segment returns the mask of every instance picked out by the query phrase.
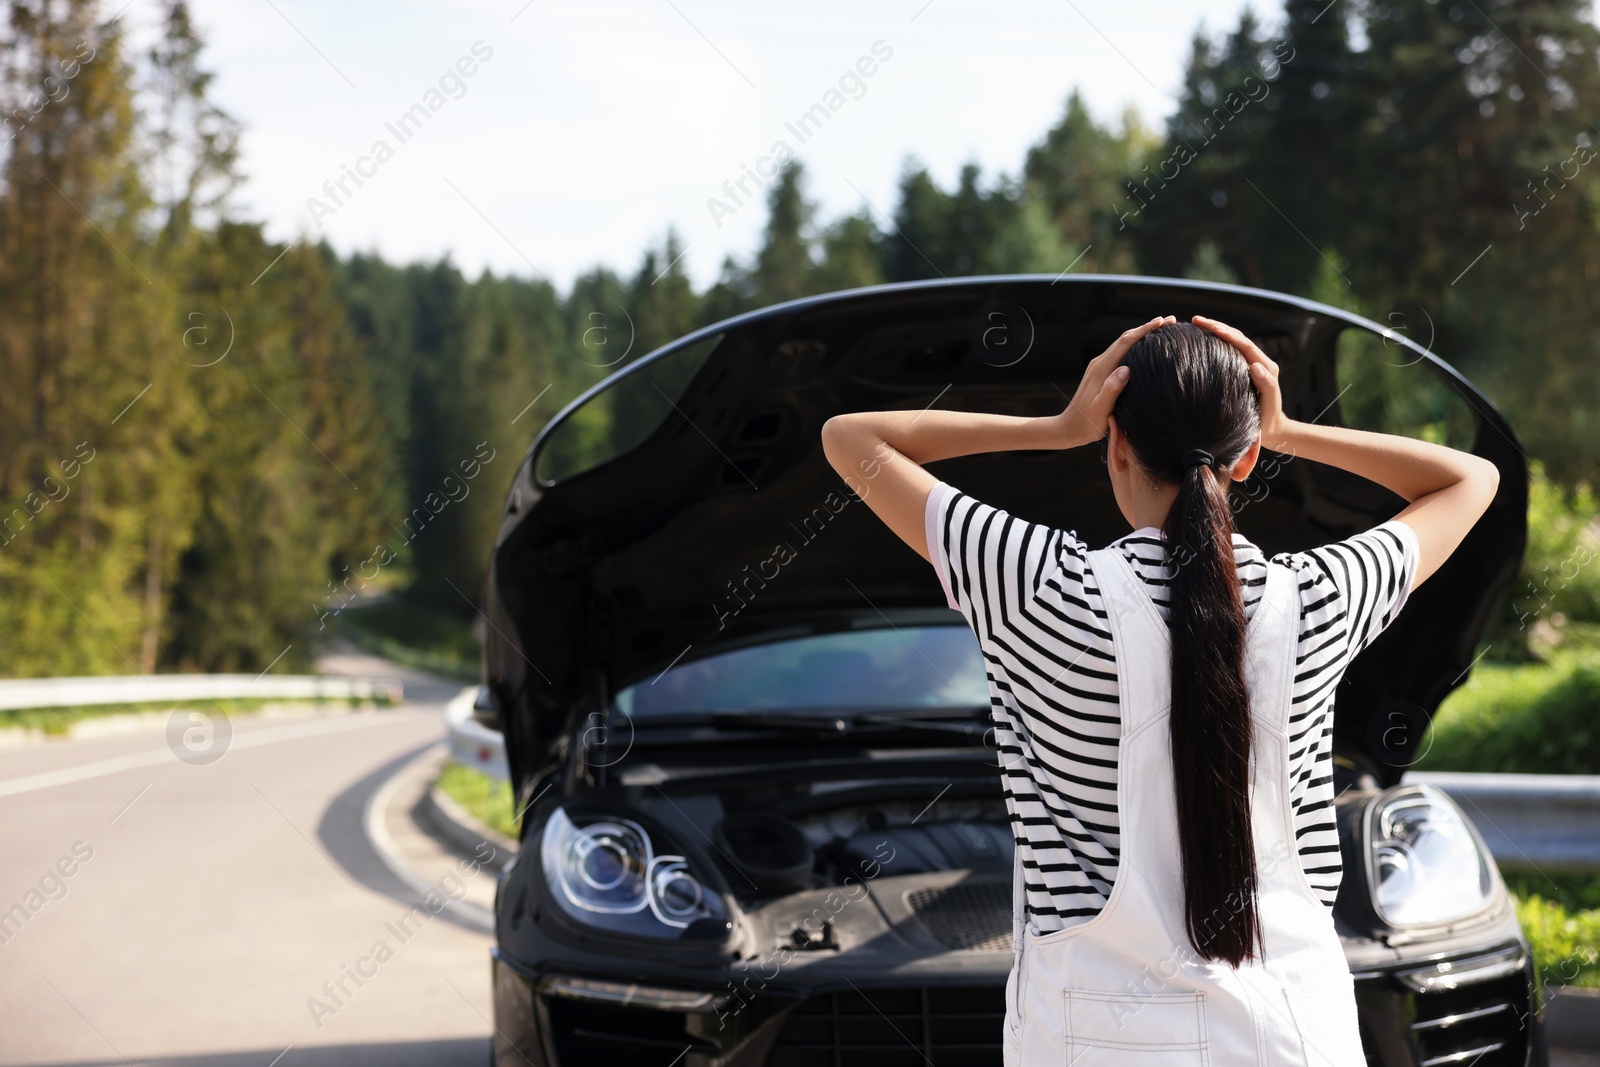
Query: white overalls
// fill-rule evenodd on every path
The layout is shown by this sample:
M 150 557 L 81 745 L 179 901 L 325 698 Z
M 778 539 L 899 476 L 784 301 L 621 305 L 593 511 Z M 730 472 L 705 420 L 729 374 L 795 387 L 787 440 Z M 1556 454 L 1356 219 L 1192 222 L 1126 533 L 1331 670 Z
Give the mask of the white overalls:
M 1121 551 L 1110 548 L 1089 553 L 1088 560 L 1105 600 L 1117 660 L 1122 728 L 1118 761 L 1117 803 L 1120 814 L 1120 859 L 1112 893 L 1097 916 L 1065 929 L 1040 935 L 1024 919 L 1020 857 L 1014 877 L 1015 959 L 1007 987 L 1005 1067 L 1364 1067 L 1352 978 L 1328 909 L 1319 901 L 1304 876 L 1295 845 L 1288 783 L 1288 723 L 1299 617 L 1296 576 L 1285 566 L 1269 563 L 1265 591 L 1247 626 L 1245 665 L 1253 721 L 1251 806 L 1265 959 L 1248 960 L 1239 968 L 1200 960 L 1188 941 L 1169 740 L 1170 660 L 1168 628 Z

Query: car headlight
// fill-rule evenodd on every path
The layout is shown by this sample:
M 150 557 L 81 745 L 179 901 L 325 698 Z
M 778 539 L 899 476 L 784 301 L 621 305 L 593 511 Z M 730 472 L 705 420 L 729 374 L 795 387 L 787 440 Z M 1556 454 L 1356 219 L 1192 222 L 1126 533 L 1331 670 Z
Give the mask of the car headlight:
M 555 808 L 546 823 L 540 844 L 544 876 L 555 900 L 574 919 L 612 932 L 664 938 L 720 936 L 727 931 L 727 910 L 719 893 L 698 878 L 683 855 L 657 855 L 650 833 L 636 821 L 614 816 L 583 816 L 575 823 L 563 808 Z
M 1369 881 L 1373 903 L 1380 917 L 1392 926 L 1440 925 L 1472 917 L 1486 911 L 1494 901 L 1497 883 L 1494 869 L 1478 837 L 1456 805 L 1438 790 L 1427 785 L 1409 785 L 1387 792 L 1372 802 L 1367 814 L 1366 835 Z

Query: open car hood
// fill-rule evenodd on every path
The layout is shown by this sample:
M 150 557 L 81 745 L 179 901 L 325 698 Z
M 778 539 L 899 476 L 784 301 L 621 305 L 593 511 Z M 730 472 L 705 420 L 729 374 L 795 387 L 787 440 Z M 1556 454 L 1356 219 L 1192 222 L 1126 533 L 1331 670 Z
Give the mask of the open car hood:
M 1335 698 L 1335 751 L 1389 784 L 1416 758 L 1432 711 L 1469 672 L 1479 639 L 1500 612 L 1525 550 L 1527 473 L 1520 446 L 1507 422 L 1471 384 L 1418 344 L 1365 319 L 1309 300 L 1224 284 L 1123 276 L 1009 276 L 870 287 L 791 302 L 721 322 L 639 358 L 572 402 L 547 425 L 525 457 L 508 496 L 489 574 L 486 670 L 519 784 L 560 758 L 585 716 L 619 688 L 730 644 L 845 616 L 960 618 L 946 607 L 935 570 L 891 534 L 826 463 L 819 428 L 831 415 L 853 410 L 938 407 L 1033 415 L 1059 413 L 1090 360 L 1123 330 L 1159 314 L 1211 316 L 1240 327 L 1279 363 L 1286 409 L 1295 419 L 1408 433 L 1407 418 L 1496 463 L 1502 475 L 1497 499 L 1445 565 L 1411 596 L 1400 617 L 1349 667 Z M 963 457 L 931 465 L 937 477 L 1024 518 L 1074 530 L 1093 547 L 1129 532 L 1094 449 Z M 1392 517 L 1405 502 L 1385 489 L 1342 471 L 1302 459 L 1236 486 L 1238 529 L 1270 555 L 1340 540 Z

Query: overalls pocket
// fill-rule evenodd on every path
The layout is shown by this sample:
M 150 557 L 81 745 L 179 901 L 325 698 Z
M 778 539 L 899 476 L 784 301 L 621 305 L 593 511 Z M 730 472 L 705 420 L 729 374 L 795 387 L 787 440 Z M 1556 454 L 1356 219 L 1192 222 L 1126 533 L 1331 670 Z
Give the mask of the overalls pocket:
M 1208 1063 L 1204 992 L 1141 994 L 1068 989 L 1063 992 L 1066 1039 L 1065 1067 L 1205 1067 Z
M 1020 1046 L 1023 1023 L 1022 1016 L 1024 1002 L 1028 931 L 1024 872 L 1021 849 L 1013 850 L 1012 905 L 1014 962 L 1006 987 L 1007 1007 L 1005 1026 L 1007 1039 L 1012 1043 Z
M 1027 964 L 1026 935 L 1017 940 L 1013 967 L 1008 979 L 1006 990 L 1007 998 L 1006 1029 L 1008 1038 L 1011 1042 L 1020 1044 L 1022 1038 L 1023 1018 L 1023 1008 L 1025 1001 Z

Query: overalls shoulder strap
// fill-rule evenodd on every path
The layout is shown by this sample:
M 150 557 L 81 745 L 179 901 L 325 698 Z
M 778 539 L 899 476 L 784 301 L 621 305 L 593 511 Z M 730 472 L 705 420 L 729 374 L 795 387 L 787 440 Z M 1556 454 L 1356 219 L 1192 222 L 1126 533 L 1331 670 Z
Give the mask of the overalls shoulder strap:
M 1164 718 L 1170 707 L 1170 627 L 1157 611 L 1147 589 L 1119 548 L 1113 546 L 1088 553 L 1089 566 L 1098 582 L 1117 650 L 1124 737 L 1134 734 L 1155 717 Z M 1269 561 L 1264 592 L 1246 625 L 1246 675 L 1260 685 L 1252 687 L 1252 707 L 1258 724 L 1279 731 L 1286 730 L 1293 677 L 1292 657 L 1298 634 L 1299 615 L 1296 577 L 1291 569 Z
M 1008 997 L 1008 1067 L 1069 1063 L 1079 1067 L 1122 1067 L 1130 1062 L 1194 1063 L 1199 1067 L 1363 1067 L 1351 976 L 1330 916 L 1305 879 L 1295 846 L 1288 766 L 1288 726 L 1300 619 L 1297 583 L 1292 569 L 1269 562 L 1265 589 L 1246 626 L 1244 663 L 1252 723 L 1251 826 L 1257 866 L 1257 907 L 1265 940 L 1263 956 L 1235 968 L 1199 958 L 1188 938 L 1169 728 L 1172 687 L 1169 631 L 1138 576 L 1119 549 L 1111 547 L 1087 555 L 1113 638 L 1122 729 L 1118 750 L 1119 865 L 1111 896 L 1094 918 L 1044 935 L 1023 927 Z M 1205 760 L 1209 753 L 1193 752 L 1183 758 Z

